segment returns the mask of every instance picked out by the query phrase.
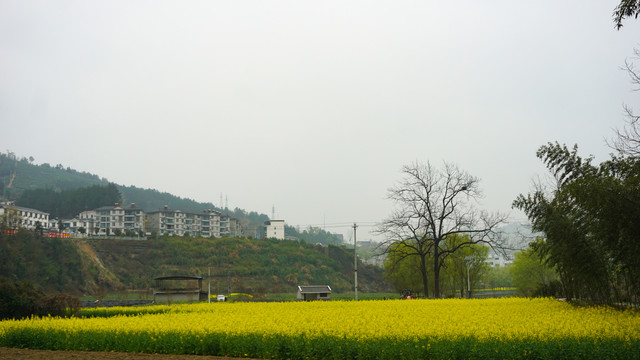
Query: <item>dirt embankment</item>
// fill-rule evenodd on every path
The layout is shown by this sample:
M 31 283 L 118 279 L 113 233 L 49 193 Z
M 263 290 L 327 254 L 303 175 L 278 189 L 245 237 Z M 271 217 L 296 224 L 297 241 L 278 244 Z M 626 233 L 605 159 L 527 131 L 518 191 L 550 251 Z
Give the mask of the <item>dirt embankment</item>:
M 23 349 L 0 347 L 0 359 L 41 360 L 39 359 L 56 360 L 91 360 L 95 359 L 118 360 L 212 360 L 233 360 L 238 358 L 221 357 L 215 356 L 187 355 L 150 354 L 119 352 L 102 352 L 80 351 L 61 351 L 41 350 Z

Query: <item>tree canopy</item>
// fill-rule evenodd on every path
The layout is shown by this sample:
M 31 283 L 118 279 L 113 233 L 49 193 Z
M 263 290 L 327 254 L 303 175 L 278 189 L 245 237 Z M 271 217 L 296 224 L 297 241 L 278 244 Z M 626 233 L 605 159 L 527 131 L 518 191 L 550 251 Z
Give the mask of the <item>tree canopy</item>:
M 622 22 L 625 18 L 632 17 L 637 18 L 640 13 L 640 0 L 621 0 L 620 4 L 616 7 L 613 13 L 614 19 L 617 29 L 619 29 L 623 26 Z
M 550 296 L 557 295 L 553 293 L 549 293 L 548 289 L 552 289 L 558 278 L 555 269 L 547 264 L 546 259 L 541 259 L 539 255 L 535 253 L 535 245 L 523 251 L 516 252 L 514 262 L 508 269 L 514 286 L 518 289 L 518 293 L 523 296 L 535 296 L 539 295 Z M 540 244 L 541 240 L 537 242 Z
M 388 197 L 396 203 L 396 210 L 378 226 L 377 232 L 386 236 L 385 246 L 390 250 L 394 244 L 402 244 L 403 257 L 417 256 L 420 261 L 420 272 L 422 276 L 424 295 L 428 296 L 427 266 L 428 258 L 433 257 L 432 272 L 435 297 L 440 297 L 440 272 L 448 257 L 463 249 L 476 244 L 483 244 L 498 247 L 503 245 L 498 229 L 506 220 L 506 216 L 497 213 L 493 214 L 476 209 L 476 201 L 481 195 L 478 183 L 479 179 L 451 164 L 445 163 L 441 170 L 428 164 L 417 162 L 402 168 L 403 179 L 389 190 Z M 459 240 L 453 243 L 452 238 Z
M 524 211 L 532 222 L 533 230 L 544 233 L 545 239 L 535 249 L 540 257 L 547 258 L 550 265 L 556 266 L 560 276 L 565 294 L 569 298 L 579 298 L 598 303 L 608 303 L 624 301 L 640 302 L 640 217 L 640 162 L 638 157 L 612 155 L 610 159 L 597 166 L 592 164 L 593 158 L 583 158 L 578 155 L 576 146 L 571 149 L 557 143 L 549 143 L 538 150 L 537 155 L 545 164 L 555 180 L 555 188 L 549 189 L 540 186 L 528 195 L 519 195 L 513 206 Z
M 71 190 L 55 191 L 51 189 L 41 189 L 25 190 L 16 203 L 18 205 L 43 211 L 49 213 L 52 218 L 58 217 L 63 218 L 71 218 L 86 210 L 92 210 L 104 206 L 112 205 L 121 201 L 121 196 L 116 184 L 109 184 L 104 186 L 96 185 L 90 187 Z

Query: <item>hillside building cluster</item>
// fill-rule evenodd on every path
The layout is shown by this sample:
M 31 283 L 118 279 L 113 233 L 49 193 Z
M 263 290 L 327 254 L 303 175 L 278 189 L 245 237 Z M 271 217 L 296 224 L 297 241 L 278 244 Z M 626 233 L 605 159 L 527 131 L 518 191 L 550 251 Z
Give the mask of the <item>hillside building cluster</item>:
M 72 219 L 61 219 L 64 226 L 63 233 L 75 236 L 104 236 L 117 234 L 141 236 L 153 234 L 164 235 L 211 237 L 226 237 L 243 236 L 242 226 L 238 220 L 220 212 L 212 210 L 204 210 L 200 212 L 193 212 L 171 209 L 166 206 L 159 210 L 147 212 L 133 204 L 127 206 L 117 203 L 112 206 L 105 206 L 92 210 L 82 212 Z M 11 220 L 7 227 L 12 229 L 23 228 L 30 230 L 41 230 L 45 232 L 59 232 L 59 219 L 51 219 L 48 213 L 33 209 L 17 206 L 10 203 L 0 203 L 0 216 L 13 212 L 12 216 L 3 217 Z M 272 220 L 266 222 L 260 234 L 255 233 L 250 235 L 284 239 L 284 220 Z

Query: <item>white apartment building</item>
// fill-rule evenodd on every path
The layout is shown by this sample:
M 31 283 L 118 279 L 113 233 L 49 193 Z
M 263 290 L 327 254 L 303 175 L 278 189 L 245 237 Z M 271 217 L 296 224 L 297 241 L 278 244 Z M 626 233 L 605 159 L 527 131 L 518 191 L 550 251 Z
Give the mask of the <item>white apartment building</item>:
M 498 254 L 492 251 L 490 251 L 485 262 L 491 266 L 494 267 L 503 267 L 512 264 L 513 262 L 512 258 L 508 256 L 506 257 L 500 254 Z
M 84 227 L 87 231 L 87 234 L 95 234 L 95 230 L 96 226 L 95 227 L 96 219 L 96 212 L 92 210 L 88 211 L 85 211 L 80 213 L 77 218 L 80 222 L 80 226 Z
M 146 214 L 144 210 L 133 204 L 127 207 L 117 203 L 112 206 L 105 206 L 94 210 L 81 212 L 76 218 L 62 220 L 66 233 L 78 236 L 80 228 L 85 228 L 85 235 L 114 235 L 118 229 L 123 235 L 128 231 L 143 231 L 150 232 L 155 231 L 160 235 L 164 234 L 182 236 L 186 234 L 193 236 L 209 237 L 240 236 L 242 231 L 239 221 L 214 210 L 205 210 L 201 213 L 170 210 L 166 205 L 163 209 Z M 13 223 L 8 225 L 12 229 L 23 228 L 31 230 L 35 230 L 37 222 L 41 224 L 43 231 L 58 231 L 57 220 L 50 220 L 49 214 L 38 210 L 15 206 L 11 203 L 0 203 L 0 216 L 11 211 L 15 213 Z
M 238 219 L 233 218 L 229 218 L 229 235 L 227 236 L 236 237 L 240 237 L 242 234 L 242 228 L 240 223 Z
M 285 220 L 271 220 L 265 222 L 264 225 L 263 232 L 264 238 L 273 238 L 283 240 L 285 239 Z
M 157 211 L 149 212 L 147 215 L 147 231 L 150 232 L 156 231 L 160 235 L 165 234 L 183 236 L 184 234 L 186 218 L 185 213 L 180 210 L 171 210 L 166 206 L 162 209 Z
M 49 213 L 37 210 L 13 205 L 12 203 L 4 202 L 0 204 L 0 216 L 14 212 L 16 216 L 15 220 L 8 224 L 9 227 L 14 229 L 23 228 L 30 230 L 35 230 L 38 223 L 44 231 L 48 231 L 49 227 L 54 227 L 55 225 L 50 224 Z
M 144 231 L 145 217 L 145 211 L 133 204 L 127 208 L 118 203 L 113 206 L 106 206 L 94 210 L 95 212 L 94 232 L 100 235 L 108 235 L 119 229 L 123 233 L 128 230 L 137 232 Z M 99 229 L 95 232 L 95 228 Z
M 95 211 L 84 211 L 76 217 L 72 219 L 66 219 L 62 221 L 65 227 L 65 231 L 75 236 L 88 236 L 96 234 L 95 229 L 97 229 L 95 225 Z M 84 230 L 84 235 L 79 231 L 82 227 Z
M 224 236 L 222 232 L 223 230 L 228 232 L 228 221 L 229 217 L 212 210 L 205 210 L 201 213 L 190 212 L 186 212 L 179 210 L 171 210 L 166 205 L 163 209 L 147 213 L 147 232 L 155 231 L 160 235 L 166 234 L 171 235 L 183 236 L 187 234 L 191 236 L 212 237 L 217 237 Z
M 204 210 L 202 214 L 197 214 L 200 218 L 200 235 L 203 237 L 220 237 L 220 224 L 221 214 L 215 211 L 211 210 Z

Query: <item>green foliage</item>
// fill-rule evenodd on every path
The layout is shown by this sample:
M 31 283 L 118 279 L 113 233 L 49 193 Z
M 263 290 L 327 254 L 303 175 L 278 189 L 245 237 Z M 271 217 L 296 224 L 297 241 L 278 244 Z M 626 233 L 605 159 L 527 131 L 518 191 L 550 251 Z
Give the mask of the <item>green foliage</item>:
M 285 233 L 289 236 L 297 238 L 302 240 L 310 244 L 320 244 L 325 246 L 330 245 L 342 245 L 343 243 L 341 239 L 335 235 L 320 228 L 311 226 L 301 232 L 296 228 L 291 226 L 285 225 Z
M 633 17 L 638 18 L 638 15 L 640 15 L 640 0 L 621 0 L 619 5 L 615 9 L 613 14 L 615 23 L 617 28 L 619 29 L 623 26 L 622 21 L 626 18 Z
M 476 244 L 472 244 L 461 248 L 454 252 L 444 259 L 445 263 L 442 276 L 444 285 L 443 292 L 447 297 L 453 297 L 458 289 L 460 294 L 466 294 L 464 297 L 468 296 L 468 289 L 478 288 L 481 281 L 486 276 L 489 271 L 490 267 L 485 261 L 490 249 L 489 247 Z M 449 236 L 446 240 L 448 248 L 453 248 L 466 241 L 465 236 L 456 235 L 454 236 Z M 469 280 L 470 286 L 467 285 Z
M 75 245 L 68 239 L 40 237 L 30 232 L 22 230 L 13 235 L 0 235 L 0 276 L 32 283 L 49 292 L 57 292 L 61 291 L 76 293 L 82 288 L 82 283 L 86 280 L 83 275 L 82 262 L 80 255 Z
M 7 230 L 12 229 L 16 229 L 20 227 L 21 218 L 17 209 L 13 206 L 5 207 L 4 213 L 0 217 L 0 234 L 4 234 Z
M 158 276 L 187 274 L 207 277 L 211 270 L 212 291 L 217 293 L 238 292 L 253 294 L 263 292 L 275 293 L 296 292 L 296 285 L 329 284 L 335 292 L 353 290 L 353 252 L 345 248 L 333 246 L 324 247 L 291 240 L 259 239 L 254 240 L 231 238 L 210 239 L 161 236 L 156 240 L 137 241 L 129 240 L 92 240 L 87 242 L 101 255 L 101 260 L 128 288 L 148 288 L 154 286 L 152 279 Z M 382 270 L 374 266 L 358 263 L 359 289 L 366 292 L 389 291 L 389 285 L 382 279 Z
M 267 215 L 254 212 L 248 212 L 242 209 L 222 209 L 215 206 L 210 202 L 198 202 L 194 200 L 175 196 L 168 193 L 150 189 L 144 189 L 133 186 L 126 186 L 110 184 L 107 179 L 95 175 L 66 168 L 59 164 L 53 167 L 48 164 L 35 165 L 32 158 L 19 158 L 9 151 L 7 154 L 0 153 L 0 198 L 15 200 L 17 205 L 33 208 L 50 213 L 52 217 L 71 218 L 86 210 L 92 210 L 99 207 L 112 205 L 116 202 L 127 203 L 136 203 L 138 207 L 148 212 L 159 209 L 166 205 L 173 209 L 179 209 L 184 211 L 197 212 L 207 209 L 217 210 L 239 220 L 251 236 L 256 233 L 265 221 L 269 220 Z M 104 189 L 97 191 L 97 186 Z
M 80 306 L 80 302 L 78 298 L 72 295 L 64 294 L 47 295 L 36 289 L 30 282 L 23 282 L 15 283 L 6 277 L 0 276 L 0 320 L 7 319 L 16 319 L 25 318 L 34 315 L 40 315 L 65 316 L 69 314 L 76 314 L 79 310 Z
M 485 287 L 490 289 L 497 288 L 508 288 L 513 286 L 513 282 L 512 277 L 510 271 L 511 265 L 502 267 L 500 266 L 490 267 L 485 278 L 484 279 Z
M 467 295 L 467 266 L 469 269 L 469 277 L 472 288 L 477 287 L 489 271 L 489 267 L 485 262 L 489 249 L 488 247 L 474 244 L 463 247 L 443 258 L 443 266 L 440 274 L 442 294 L 448 297 L 453 297 L 457 292 Z M 420 257 L 416 255 L 413 249 L 404 243 L 394 243 L 389 247 L 384 264 L 385 276 L 399 293 L 406 289 L 411 289 L 414 294 L 419 293 L 423 286 L 423 281 Z M 450 235 L 445 241 L 447 249 L 468 241 L 463 235 Z M 425 270 L 433 268 L 434 257 L 428 253 L 425 259 Z M 433 284 L 428 284 L 430 290 L 433 290 Z
M 529 297 L 539 295 L 554 296 L 559 295 L 556 293 L 547 293 L 553 289 L 553 284 L 557 284 L 558 276 L 555 270 L 540 259 L 539 255 L 535 253 L 534 247 L 530 247 L 529 249 L 515 253 L 514 263 L 508 268 L 514 285 L 517 289 L 520 295 Z
M 38 189 L 48 189 L 56 191 L 68 190 L 95 185 L 108 185 L 107 179 L 102 179 L 97 176 L 84 172 L 79 172 L 69 168 L 65 168 L 60 164 L 53 167 L 48 164 L 38 165 L 32 164 L 30 160 L 26 158 L 18 159 L 13 153 L 9 152 L 6 154 L 0 152 L 0 179 L 4 185 L 2 196 L 7 199 L 17 199 L 23 191 Z
M 110 184 L 106 185 L 96 185 L 89 187 L 70 190 L 56 191 L 49 189 L 37 189 L 24 191 L 20 197 L 16 202 L 16 205 L 40 210 L 49 213 L 52 218 L 73 218 L 83 211 L 92 210 L 107 205 L 113 205 L 114 203 L 121 202 L 121 197 L 118 189 L 115 184 Z
M 393 285 L 395 290 L 399 293 L 406 289 L 410 289 L 414 292 L 419 292 L 423 287 L 423 279 L 421 275 L 420 264 L 420 259 L 416 256 L 406 256 L 406 249 L 404 249 L 404 244 L 401 243 L 391 244 L 384 262 L 384 275 Z
M 526 196 L 520 195 L 514 202 L 514 206 L 524 211 L 532 222 L 533 230 L 544 233 L 545 241 L 534 244 L 534 250 L 556 268 L 560 276 L 565 297 L 578 298 L 597 303 L 626 302 L 640 303 L 640 241 L 640 205 L 640 160 L 636 157 L 612 157 L 598 166 L 592 165 L 592 158 L 582 159 L 577 153 L 577 145 L 571 150 L 563 145 L 549 143 L 539 149 L 537 154 L 557 180 L 558 186 L 551 194 L 539 189 Z
M 417 256 L 420 260 L 420 271 L 423 281 L 423 292 L 428 297 L 429 287 L 427 281 L 427 258 L 432 257 L 433 294 L 437 299 L 442 294 L 441 279 L 441 272 L 447 258 L 466 248 L 479 244 L 501 247 L 503 242 L 497 230 L 506 220 L 506 216 L 498 213 L 491 214 L 476 209 L 475 203 L 480 196 L 479 179 L 451 164 L 445 163 L 439 170 L 428 163 L 416 163 L 402 167 L 403 179 L 390 189 L 388 198 L 395 202 L 397 209 L 378 226 L 377 232 L 386 236 L 386 247 L 400 242 L 403 246 L 398 249 L 404 252 L 403 256 Z

